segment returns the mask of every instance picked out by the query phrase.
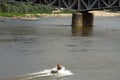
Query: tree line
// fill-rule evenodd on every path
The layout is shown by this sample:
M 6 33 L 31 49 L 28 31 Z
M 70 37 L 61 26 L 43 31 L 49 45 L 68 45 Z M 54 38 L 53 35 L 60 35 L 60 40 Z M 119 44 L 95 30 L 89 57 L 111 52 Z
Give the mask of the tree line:
M 1 1 L 0 6 L 0 13 L 17 13 L 21 14 L 34 13 L 51 13 L 53 9 L 53 7 L 47 5 L 37 4 L 32 4 L 21 2 L 5 3 L 4 2 L 2 3 Z

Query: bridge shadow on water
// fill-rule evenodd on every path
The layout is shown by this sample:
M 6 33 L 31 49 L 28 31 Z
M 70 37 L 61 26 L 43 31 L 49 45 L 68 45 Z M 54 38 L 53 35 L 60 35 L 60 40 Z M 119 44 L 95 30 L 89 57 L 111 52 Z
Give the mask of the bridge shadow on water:
M 88 26 L 80 27 L 76 27 L 72 26 L 72 30 L 71 33 L 72 31 L 72 36 L 84 36 L 82 37 L 92 36 L 93 32 L 93 26 Z

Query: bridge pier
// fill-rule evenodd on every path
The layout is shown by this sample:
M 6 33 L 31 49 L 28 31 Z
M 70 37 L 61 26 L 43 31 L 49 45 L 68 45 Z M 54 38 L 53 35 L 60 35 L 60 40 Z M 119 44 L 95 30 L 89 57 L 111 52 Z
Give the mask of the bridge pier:
M 72 32 L 78 34 L 84 31 L 81 30 L 86 29 L 92 27 L 93 27 L 93 14 L 88 12 L 88 11 L 84 12 L 77 12 L 73 13 L 72 20 Z

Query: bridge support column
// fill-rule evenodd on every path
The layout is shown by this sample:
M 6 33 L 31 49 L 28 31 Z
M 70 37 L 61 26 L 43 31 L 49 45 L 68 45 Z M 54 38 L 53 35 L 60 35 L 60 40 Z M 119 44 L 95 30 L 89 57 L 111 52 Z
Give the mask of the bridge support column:
M 89 28 L 93 26 L 93 14 L 92 13 L 84 12 L 75 12 L 77 13 L 73 13 L 72 20 L 72 32 L 75 33 L 82 33 L 80 32 L 83 28 L 84 29 L 88 27 Z

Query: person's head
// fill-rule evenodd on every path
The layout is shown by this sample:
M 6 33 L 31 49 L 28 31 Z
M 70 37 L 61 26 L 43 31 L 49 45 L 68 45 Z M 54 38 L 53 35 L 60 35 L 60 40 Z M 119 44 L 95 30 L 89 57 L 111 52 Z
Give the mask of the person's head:
M 61 64 L 57 64 L 57 70 L 61 70 L 62 67 Z

